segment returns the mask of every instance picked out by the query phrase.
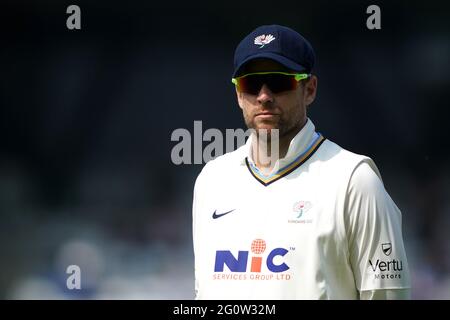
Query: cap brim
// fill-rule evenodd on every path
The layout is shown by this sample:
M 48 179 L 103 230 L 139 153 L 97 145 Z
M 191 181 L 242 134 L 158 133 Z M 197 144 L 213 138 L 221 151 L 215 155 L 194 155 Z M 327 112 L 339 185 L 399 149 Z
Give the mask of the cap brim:
M 242 67 L 247 63 L 252 60 L 260 58 L 267 58 L 275 61 L 281 64 L 287 68 L 297 72 L 302 72 L 306 71 L 306 68 L 302 66 L 283 56 L 276 54 L 268 52 L 258 54 L 254 55 L 248 57 L 239 64 L 235 70 L 232 77 L 234 78 L 239 75 L 239 73 Z

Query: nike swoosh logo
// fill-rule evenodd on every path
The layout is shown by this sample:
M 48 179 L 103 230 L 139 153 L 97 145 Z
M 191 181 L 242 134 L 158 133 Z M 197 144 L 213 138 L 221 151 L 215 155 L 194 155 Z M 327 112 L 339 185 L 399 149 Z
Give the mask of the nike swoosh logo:
M 234 211 L 236 210 L 234 209 L 220 214 L 216 214 L 216 212 L 215 210 L 212 216 L 213 219 L 216 219 L 225 215 Z

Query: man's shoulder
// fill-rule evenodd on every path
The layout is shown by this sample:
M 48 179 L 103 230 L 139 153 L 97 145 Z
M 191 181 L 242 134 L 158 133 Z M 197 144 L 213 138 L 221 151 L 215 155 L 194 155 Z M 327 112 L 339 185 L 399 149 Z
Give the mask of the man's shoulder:
M 318 151 L 317 157 L 329 166 L 331 170 L 345 174 L 352 174 L 355 169 L 363 163 L 367 163 L 375 172 L 376 174 L 380 176 L 378 169 L 375 164 L 375 163 L 369 156 L 351 151 L 342 147 L 336 143 L 330 140 L 326 139 Z
M 246 145 L 244 145 L 233 151 L 226 153 L 211 160 L 206 163 L 200 172 L 199 176 L 206 176 L 224 174 L 229 174 L 233 170 L 240 168 L 246 156 Z
M 326 155 L 330 157 L 330 160 L 339 160 L 346 159 L 350 160 L 363 158 L 367 158 L 367 156 L 351 151 L 342 147 L 338 144 L 329 139 L 325 139 L 320 150 L 322 152 L 322 156 Z

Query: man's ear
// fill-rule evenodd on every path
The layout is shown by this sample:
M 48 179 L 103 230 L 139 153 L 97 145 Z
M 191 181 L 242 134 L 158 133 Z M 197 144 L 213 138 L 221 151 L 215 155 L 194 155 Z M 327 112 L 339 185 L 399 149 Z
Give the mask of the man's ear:
M 242 109 L 243 109 L 243 94 L 236 89 L 236 95 L 239 107 Z
M 306 82 L 305 83 L 304 96 L 305 94 L 305 103 L 307 106 L 311 104 L 315 99 L 317 91 L 318 81 L 318 80 L 317 76 L 313 75 L 312 75 L 310 79 Z

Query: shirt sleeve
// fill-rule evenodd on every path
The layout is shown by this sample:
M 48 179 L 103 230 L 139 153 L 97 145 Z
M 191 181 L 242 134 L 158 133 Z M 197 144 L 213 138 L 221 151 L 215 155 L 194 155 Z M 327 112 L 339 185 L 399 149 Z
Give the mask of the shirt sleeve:
M 360 163 L 355 169 L 350 179 L 348 188 L 345 220 L 346 224 L 350 263 L 353 271 L 356 286 L 362 298 L 394 297 L 401 291 L 391 290 L 387 292 L 377 292 L 392 289 L 410 289 L 410 277 L 402 235 L 401 220 L 401 213 L 385 189 L 375 164 L 370 159 Z
M 196 179 L 193 192 L 192 213 L 192 235 L 194 258 L 194 299 L 200 299 L 201 295 L 201 275 L 205 273 L 204 268 L 204 263 L 202 263 L 202 246 L 199 240 L 202 238 L 201 234 L 206 231 L 200 227 L 201 223 L 201 215 L 205 210 L 205 190 L 208 188 L 205 184 L 205 172 L 207 168 L 208 164 L 206 164 Z
M 198 232 L 197 228 L 198 218 L 197 218 L 199 207 L 199 200 L 200 176 L 198 176 L 195 183 L 194 188 L 193 195 L 192 218 L 192 234 L 194 258 L 195 262 L 194 267 L 194 299 L 198 299 L 199 282 L 198 273 L 198 268 L 196 256 L 198 253 L 197 242 L 198 244 L 197 237 L 197 232 Z
M 407 300 L 411 299 L 410 289 L 386 289 L 384 290 L 375 290 L 361 291 L 360 294 L 360 299 L 363 300 Z

